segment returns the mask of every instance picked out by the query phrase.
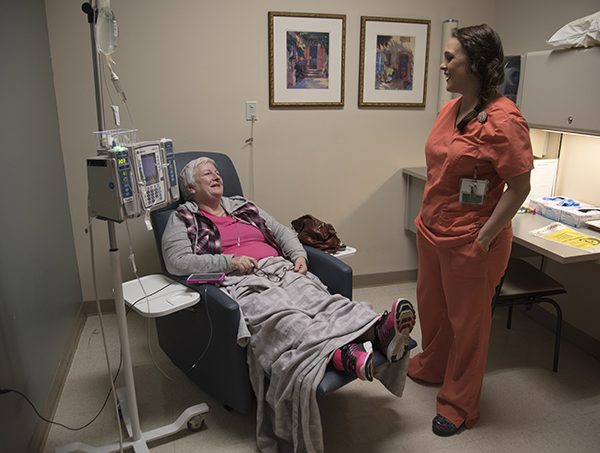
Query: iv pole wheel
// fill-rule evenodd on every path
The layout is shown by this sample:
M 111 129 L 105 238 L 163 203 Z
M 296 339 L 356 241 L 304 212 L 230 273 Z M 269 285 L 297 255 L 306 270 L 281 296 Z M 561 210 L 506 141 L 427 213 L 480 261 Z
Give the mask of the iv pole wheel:
M 205 424 L 204 415 L 196 415 L 188 420 L 187 423 L 187 427 L 189 431 L 194 432 L 201 430 L 202 428 Z

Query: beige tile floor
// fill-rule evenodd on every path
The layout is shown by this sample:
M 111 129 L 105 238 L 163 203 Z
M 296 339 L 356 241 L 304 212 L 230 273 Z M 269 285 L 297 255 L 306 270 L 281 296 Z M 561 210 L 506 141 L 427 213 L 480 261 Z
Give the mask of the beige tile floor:
M 435 399 L 439 386 L 418 384 L 408 379 L 404 396 L 398 399 L 387 392 L 381 384 L 355 381 L 331 395 L 319 398 L 327 453 L 355 452 L 436 453 L 525 452 L 599 452 L 600 446 L 600 362 L 563 339 L 558 373 L 552 373 L 553 333 L 529 318 L 522 311 L 515 309 L 512 330 L 505 329 L 506 309 L 499 309 L 494 316 L 488 362 L 481 402 L 482 419 L 474 428 L 449 438 L 436 437 L 431 431 L 431 420 L 435 414 Z M 255 440 L 255 417 L 228 411 L 189 380 L 171 364 L 158 346 L 153 322 L 131 312 L 128 321 L 141 425 L 144 432 L 173 422 L 189 406 L 205 402 L 209 407 L 205 426 L 195 434 L 186 430 L 150 444 L 150 451 L 165 453 L 203 452 L 252 453 L 257 451 Z M 97 414 L 106 396 L 109 387 L 98 317 L 88 319 L 54 419 L 71 427 L 83 426 Z M 56 447 L 73 442 L 82 442 L 92 446 L 100 446 L 117 441 L 118 433 L 112 398 L 96 421 L 83 430 L 73 432 L 57 426 L 51 428 L 44 452 L 53 452 Z M 387 309 L 395 298 L 402 296 L 415 301 L 415 284 L 355 289 L 355 299 L 370 301 L 379 312 Z M 105 321 L 111 360 L 118 363 L 116 316 L 107 315 Z M 152 361 L 149 345 L 157 363 L 172 380 L 167 379 Z M 412 337 L 421 340 L 418 324 Z M 116 386 L 124 386 L 120 377 Z

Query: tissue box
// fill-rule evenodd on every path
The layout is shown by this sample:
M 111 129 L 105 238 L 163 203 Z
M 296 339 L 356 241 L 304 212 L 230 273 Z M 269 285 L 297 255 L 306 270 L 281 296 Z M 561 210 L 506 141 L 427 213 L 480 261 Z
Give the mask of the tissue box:
M 560 221 L 571 226 L 576 227 L 584 227 L 586 222 L 592 220 L 600 220 L 600 208 L 580 208 L 576 210 L 563 210 L 561 213 Z

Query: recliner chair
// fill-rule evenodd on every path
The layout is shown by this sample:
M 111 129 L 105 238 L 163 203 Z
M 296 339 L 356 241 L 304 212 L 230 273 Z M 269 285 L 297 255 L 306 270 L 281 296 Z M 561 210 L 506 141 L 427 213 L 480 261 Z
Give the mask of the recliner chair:
M 246 414 L 252 407 L 252 392 L 246 359 L 246 350 L 237 344 L 237 334 L 240 314 L 237 302 L 214 286 L 209 284 L 195 285 L 186 284 L 185 277 L 171 275 L 167 271 L 163 260 L 161 241 L 169 217 L 184 200 L 180 200 L 151 213 L 151 220 L 162 269 L 164 273 L 173 279 L 197 290 L 200 294 L 200 301 L 191 309 L 183 310 L 155 319 L 159 343 L 161 348 L 176 366 L 201 388 L 226 406 Z M 332 294 L 338 293 L 352 299 L 352 271 L 351 267 L 329 254 L 314 248 L 305 246 L 308 256 L 309 270 L 320 278 Z M 227 155 L 213 152 L 194 151 L 175 154 L 177 173 L 190 161 L 202 156 L 213 159 L 223 179 L 224 196 L 243 195 L 242 188 L 235 167 Z M 326 395 L 356 378 L 329 367 L 318 389 L 319 394 Z M 377 350 L 374 357 L 375 367 L 388 360 Z M 411 339 L 410 348 L 417 344 Z

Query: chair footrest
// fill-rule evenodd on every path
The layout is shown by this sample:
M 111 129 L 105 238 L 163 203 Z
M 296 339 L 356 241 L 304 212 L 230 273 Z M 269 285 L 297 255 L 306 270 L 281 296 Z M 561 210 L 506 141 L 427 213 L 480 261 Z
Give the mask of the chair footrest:
M 328 394 L 357 379 L 355 375 L 336 370 L 330 363 L 325 374 L 317 389 L 317 394 L 323 396 Z M 374 369 L 388 362 L 387 358 L 384 354 L 375 349 L 373 358 L 374 362 Z M 410 337 L 408 350 L 410 350 L 417 346 L 417 342 Z

